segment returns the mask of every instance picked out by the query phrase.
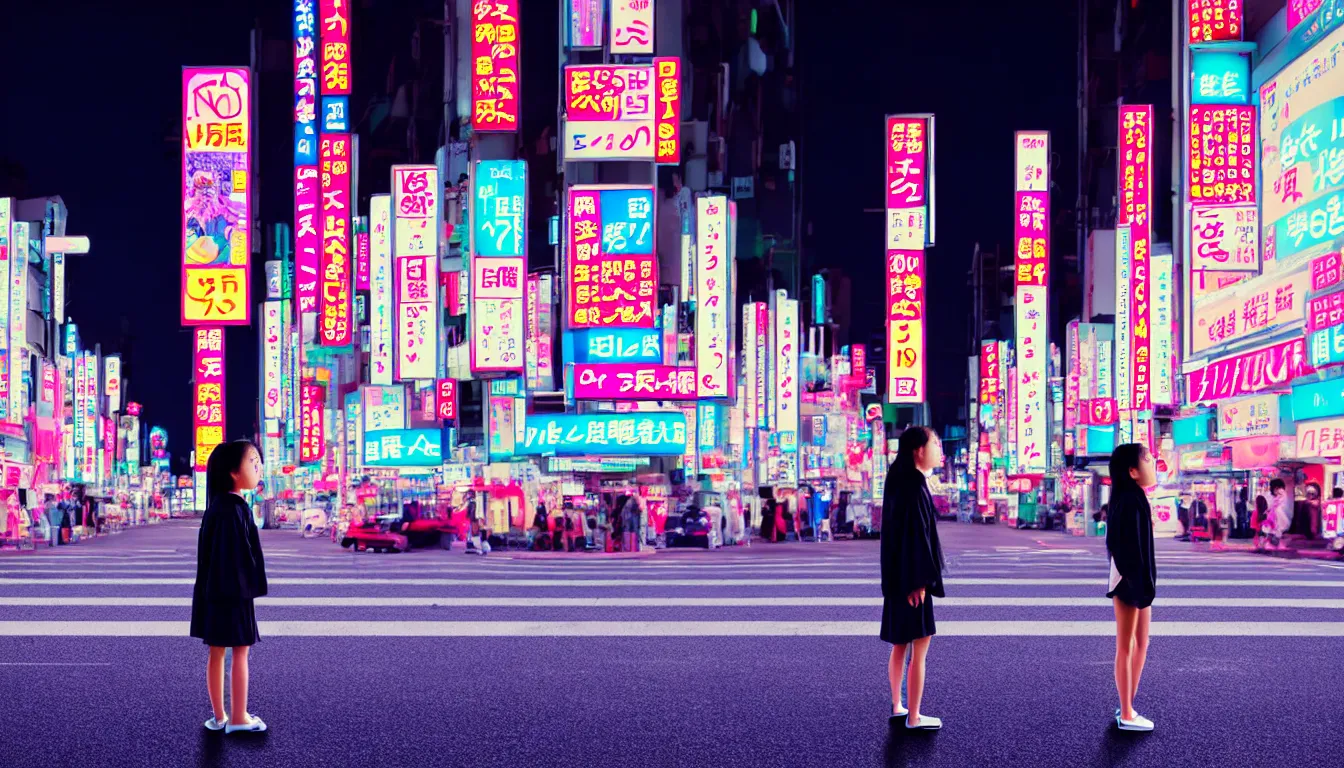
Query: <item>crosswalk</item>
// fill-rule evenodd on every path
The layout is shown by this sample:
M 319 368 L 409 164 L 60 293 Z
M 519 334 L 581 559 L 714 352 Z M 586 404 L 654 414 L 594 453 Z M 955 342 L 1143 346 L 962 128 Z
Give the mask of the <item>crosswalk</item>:
M 666 552 L 638 560 L 612 560 L 600 557 L 549 560 L 515 559 L 498 552 L 484 559 L 441 549 L 385 555 L 344 551 L 325 540 L 303 540 L 291 531 L 263 532 L 271 594 L 256 606 L 263 636 L 326 637 L 571 637 L 876 636 L 882 602 L 876 541 L 769 545 L 710 552 Z M 175 522 L 75 547 L 0 556 L 0 636 L 55 637 L 185 637 L 195 568 L 195 528 L 189 522 Z M 1113 634 L 1112 604 L 1105 596 L 1106 561 L 1099 542 L 1056 535 L 950 525 L 944 535 L 947 597 L 935 601 L 940 635 L 981 637 L 1087 637 Z M 1276 560 L 1244 553 L 1200 551 L 1170 542 L 1159 542 L 1159 596 L 1154 607 L 1154 636 L 1344 637 L 1344 570 L 1336 563 Z

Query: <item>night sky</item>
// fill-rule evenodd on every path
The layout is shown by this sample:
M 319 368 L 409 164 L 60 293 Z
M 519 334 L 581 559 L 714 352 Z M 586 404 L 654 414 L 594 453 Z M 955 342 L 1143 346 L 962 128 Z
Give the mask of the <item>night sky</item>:
M 863 11 L 839 12 L 841 3 L 802 2 L 797 59 L 806 132 L 799 145 L 806 220 L 813 226 L 815 265 L 841 267 L 854 279 L 854 332 L 860 336 L 881 330 L 882 216 L 861 211 L 882 206 L 882 116 L 890 112 L 934 112 L 937 116 L 937 247 L 929 254 L 930 337 L 956 342 L 953 351 L 931 357 L 931 388 L 939 421 L 952 420 L 961 395 L 966 331 L 966 275 L 974 242 L 1007 244 L 1011 233 L 1012 131 L 1045 128 L 1055 133 L 1055 210 L 1072 206 L 1074 196 L 1076 24 L 1072 2 L 1042 0 L 1027 15 L 1019 5 L 955 0 L 919 3 L 865 2 Z M 249 2 L 113 3 L 108 2 L 21 3 L 0 52 L 5 119 L 0 136 L 6 195 L 29 196 L 60 194 L 69 208 L 68 233 L 91 236 L 92 254 L 68 260 L 68 306 L 86 344 L 124 352 L 127 338 L 133 342 L 127 361 L 131 398 L 144 404 L 147 422 L 167 427 L 174 455 L 190 450 L 190 339 L 179 325 L 180 143 L 176 141 L 182 64 L 246 64 L 255 5 Z M 228 334 L 229 437 L 250 431 L 255 418 L 256 334 L 237 328 Z M 262 125 L 262 141 L 290 141 L 288 126 Z M 262 207 L 265 225 L 289 214 Z M 285 169 L 269 169 L 270 183 L 285 183 Z M 554 46 L 548 35 L 538 35 L 531 45 Z M 524 14 L 552 3 L 524 2 Z

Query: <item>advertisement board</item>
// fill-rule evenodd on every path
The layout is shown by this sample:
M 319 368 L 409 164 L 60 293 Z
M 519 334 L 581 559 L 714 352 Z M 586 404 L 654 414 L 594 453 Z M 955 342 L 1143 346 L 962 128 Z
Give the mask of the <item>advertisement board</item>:
M 567 216 L 566 283 L 568 287 L 567 326 L 573 328 L 635 327 L 650 328 L 655 326 L 658 273 L 654 242 L 655 220 L 654 189 L 648 186 L 576 186 L 567 190 Z
M 1210 361 L 1200 368 L 1187 374 L 1187 399 L 1192 403 L 1211 403 L 1226 398 L 1255 393 L 1278 387 L 1286 386 L 1295 379 L 1313 372 L 1307 353 L 1306 340 L 1298 337 L 1250 351 L 1218 358 Z
M 655 13 L 654 0 L 611 0 L 610 25 L 610 54 L 626 54 L 649 55 L 654 52 L 654 23 Z
M 886 118 L 885 144 L 886 160 L 886 191 L 885 196 L 887 243 L 887 250 L 923 250 L 927 244 L 928 180 L 928 120 L 921 117 L 889 114 Z
M 576 363 L 574 367 L 574 399 L 579 400 L 657 400 L 680 401 L 697 399 L 697 371 L 693 368 L 659 364 L 610 363 L 602 364 Z
M 484 160 L 476 162 L 472 179 L 471 252 L 475 257 L 526 256 L 526 236 L 527 166 L 524 160 Z
M 417 468 L 439 467 L 443 465 L 442 448 L 442 430 L 435 428 L 416 428 L 372 431 L 364 433 L 362 444 L 362 460 L 365 467 L 402 467 Z
M 585 329 L 566 332 L 571 349 L 567 357 L 578 363 L 661 363 L 664 359 L 664 354 L 661 334 L 658 329 L 613 328 L 609 329 Z
M 1310 281 L 1310 270 L 1305 267 L 1288 274 L 1269 274 L 1246 282 L 1192 308 L 1191 321 L 1191 348 L 1196 353 L 1218 346 L 1237 342 L 1258 333 L 1303 320 L 1306 312 L 1306 297 Z
M 437 379 L 439 332 L 439 240 L 441 227 L 440 198 L 442 191 L 437 168 L 432 165 L 400 165 L 392 167 L 392 251 L 394 274 L 395 333 L 394 378 L 399 381 Z
M 317 166 L 317 130 L 316 125 L 318 68 L 317 64 L 318 32 L 316 21 L 315 6 L 312 0 L 293 0 L 294 77 L 294 166 Z
M 524 303 L 526 282 L 525 259 L 521 257 L 496 257 L 471 259 L 471 295 L 472 299 L 470 365 L 472 371 L 524 372 L 525 310 Z
M 685 453 L 688 441 L 686 416 L 679 412 L 636 412 L 625 414 L 567 415 L 563 414 L 528 414 L 524 422 L 523 439 L 515 446 L 518 455 L 598 456 L 679 456 Z
M 301 314 L 317 313 L 318 284 L 321 261 L 320 253 L 323 243 L 319 210 L 321 196 L 319 172 L 315 158 L 312 166 L 295 167 L 294 199 L 295 217 L 294 252 L 295 256 L 294 268 L 295 292 Z M 316 139 L 314 145 L 316 155 Z
M 351 0 L 320 0 L 318 16 L 321 44 L 321 92 L 325 95 L 349 96 L 351 92 Z
M 1153 112 L 1151 105 L 1121 105 L 1119 112 L 1119 209 L 1117 215 L 1117 231 L 1124 227 L 1128 238 L 1128 302 L 1126 308 L 1128 356 L 1117 359 L 1118 368 L 1126 369 L 1130 392 L 1121 395 L 1120 408 L 1142 411 L 1151 409 L 1151 358 L 1152 354 L 1151 321 L 1151 211 Z M 1117 291 L 1126 285 L 1117 279 Z M 1117 245 L 1117 259 L 1119 263 L 1121 248 Z
M 300 462 L 307 464 L 321 461 L 325 455 L 325 409 L 326 387 L 309 381 L 304 381 L 300 388 L 301 409 Z
M 1244 271 L 1255 272 L 1259 270 L 1260 221 L 1257 207 L 1253 204 L 1215 206 L 1194 206 L 1190 213 L 1192 269 L 1214 272 L 1229 271 Z
M 393 379 L 394 338 L 393 273 L 391 251 L 391 196 L 384 194 L 370 196 L 370 274 L 369 313 L 370 353 L 369 374 L 371 384 L 390 385 Z
M 1278 435 L 1280 431 L 1280 394 L 1268 394 L 1241 399 L 1218 402 L 1218 423 L 1217 436 L 1219 440 L 1224 440 Z
M 707 398 L 727 397 L 730 391 L 731 325 L 733 302 L 729 270 L 732 259 L 732 245 L 733 229 L 730 222 L 729 203 L 725 196 L 711 196 L 697 198 L 697 239 L 695 336 L 697 385 L 700 396 Z
M 785 290 L 777 290 L 775 301 L 775 345 L 774 378 L 775 430 L 779 438 L 779 448 L 783 454 L 796 453 L 800 423 L 800 379 L 799 360 L 801 341 L 798 304 L 797 300 L 787 298 Z M 788 460 L 793 469 L 796 482 L 796 457 Z
M 521 64 L 520 47 L 519 0 L 494 0 L 471 4 L 471 90 L 471 128 L 478 132 L 512 132 L 518 129 L 520 114 L 520 82 Z
M 1014 470 L 1017 474 L 1042 473 L 1049 467 L 1050 435 L 1047 420 L 1048 377 L 1048 295 L 1050 259 L 1049 170 L 1050 135 L 1044 131 L 1018 131 L 1014 137 L 1015 168 L 1014 256 L 1016 381 L 1017 393 L 1013 418 L 1018 462 Z
M 280 300 L 270 300 L 263 304 L 262 353 L 262 406 L 264 419 L 280 419 L 284 417 L 282 397 L 281 369 L 283 328 Z
M 887 342 L 888 348 L 886 398 L 889 403 L 919 403 L 925 400 L 926 363 L 925 322 L 924 250 L 887 250 L 887 282 L 886 303 Z
M 1254 106 L 1193 104 L 1190 108 L 1190 137 L 1187 158 L 1189 172 L 1188 183 L 1188 201 L 1194 204 L 1232 204 L 1256 202 L 1256 123 Z
M 251 250 L 250 85 L 251 71 L 246 68 L 187 67 L 183 69 L 182 247 L 183 252 L 181 325 L 187 326 L 210 325 L 244 325 L 250 323 L 250 283 L 249 262 Z
M 224 332 L 222 328 L 195 328 L 193 335 L 193 363 L 194 397 L 193 428 L 196 471 L 204 471 L 210 455 L 217 446 L 224 441 L 225 423 L 225 367 Z M 91 355 L 86 359 L 93 360 Z
M 319 135 L 321 195 L 322 249 L 320 260 L 317 336 L 320 345 L 326 347 L 344 347 L 352 344 L 351 255 L 353 236 L 351 230 L 352 219 L 351 186 L 353 166 L 352 138 L 349 134 L 323 134 Z
M 659 124 L 680 123 L 680 99 L 671 98 L 671 94 L 680 90 L 680 61 L 668 58 L 656 58 L 653 64 L 603 64 L 568 66 L 564 68 L 564 119 L 563 156 L 566 161 L 636 160 L 672 162 L 658 147 Z M 675 115 L 675 119 L 659 116 L 669 111 Z M 665 92 L 669 94 L 667 102 L 658 97 Z

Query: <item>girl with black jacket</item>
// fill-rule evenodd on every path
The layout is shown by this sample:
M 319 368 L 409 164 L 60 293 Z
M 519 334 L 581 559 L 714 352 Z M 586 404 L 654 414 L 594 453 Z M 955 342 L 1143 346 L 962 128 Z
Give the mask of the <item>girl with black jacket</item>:
M 259 535 L 250 508 L 239 493 L 258 486 L 262 462 L 256 447 L 246 440 L 221 444 L 209 455 L 206 474 L 208 506 L 202 522 L 198 540 L 198 569 L 192 599 L 190 636 L 202 639 L 208 647 L 207 686 L 214 716 L 204 723 L 208 731 L 261 732 L 268 728 L 260 718 L 247 713 L 249 650 L 259 639 L 253 599 L 267 594 L 267 582 Z M 233 652 L 231 680 L 231 713 L 224 710 L 224 653 L 231 648 Z
M 1155 460 L 1145 445 L 1131 443 L 1116 447 L 1110 462 L 1111 491 L 1106 536 L 1110 563 L 1109 596 L 1113 599 L 1117 628 L 1115 677 L 1121 707 L 1116 712 L 1117 725 L 1121 730 L 1152 731 L 1153 722 L 1135 712 L 1133 704 L 1147 654 L 1152 603 L 1155 597 L 1156 574 L 1152 514 L 1145 488 L 1156 485 Z
M 902 718 L 907 729 L 935 730 L 941 727 L 940 719 L 921 714 L 927 650 L 935 630 L 932 597 L 944 597 L 942 580 L 943 558 L 936 527 L 936 513 L 927 483 L 927 475 L 942 464 L 943 457 L 940 439 L 928 427 L 908 427 L 899 438 L 898 453 L 885 481 L 881 538 L 881 579 L 884 600 L 880 638 L 892 645 L 888 666 L 893 705 L 891 721 Z M 901 685 L 907 645 L 911 649 L 907 685 L 909 709 L 901 707 Z

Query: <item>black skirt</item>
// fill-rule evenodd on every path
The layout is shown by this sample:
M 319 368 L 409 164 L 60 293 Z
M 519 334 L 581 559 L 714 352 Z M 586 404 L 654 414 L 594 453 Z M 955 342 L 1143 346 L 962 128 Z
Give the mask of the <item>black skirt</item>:
M 239 600 L 221 600 L 215 601 L 193 600 L 190 630 L 190 636 L 203 640 L 206 645 L 214 647 L 231 647 L 252 646 L 260 640 L 252 599 Z
M 928 637 L 936 634 L 932 595 L 927 595 L 918 607 L 912 607 L 906 598 L 884 598 L 880 638 L 888 643 L 903 645 L 917 639 Z

